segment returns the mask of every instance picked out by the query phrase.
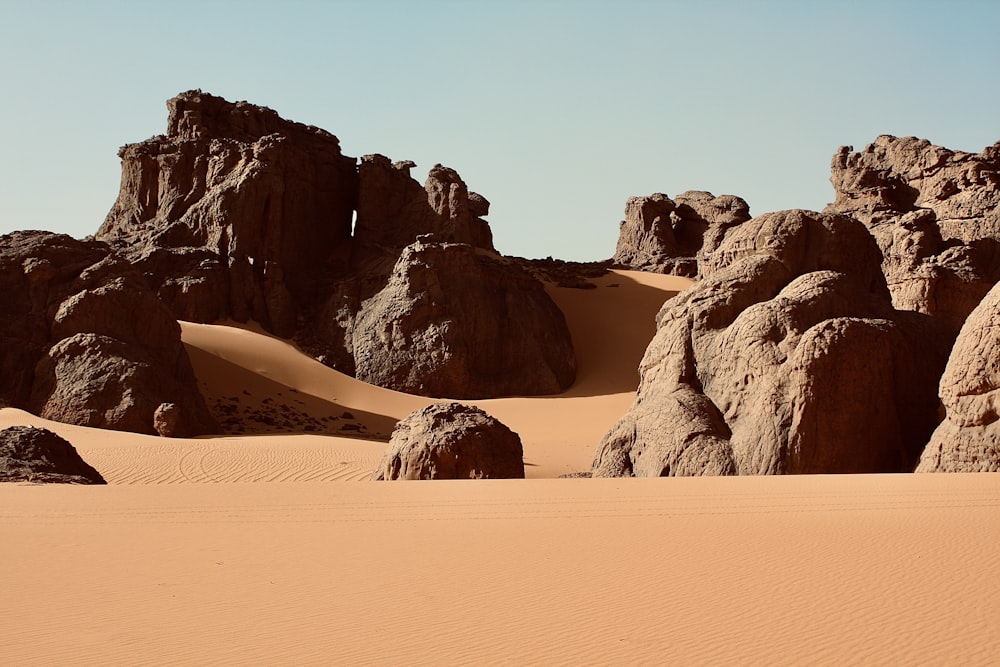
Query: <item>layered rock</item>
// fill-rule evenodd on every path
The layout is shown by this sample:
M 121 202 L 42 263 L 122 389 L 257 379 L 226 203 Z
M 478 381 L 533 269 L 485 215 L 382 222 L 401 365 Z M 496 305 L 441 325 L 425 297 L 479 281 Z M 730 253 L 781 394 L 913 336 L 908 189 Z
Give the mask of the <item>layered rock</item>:
M 620 223 L 620 233 L 613 262 L 632 269 L 694 277 L 699 274 L 698 257 L 705 250 L 713 250 L 727 229 L 751 219 L 747 202 L 733 195 L 713 196 L 710 192 L 690 191 L 679 195 L 673 200 L 661 193 L 645 197 L 632 197 L 627 201 L 624 220 Z
M 360 367 L 364 379 L 397 388 L 398 367 L 372 373 L 370 359 L 382 360 L 384 341 L 365 329 L 370 324 L 386 327 L 390 312 L 361 318 L 361 306 L 386 289 L 403 248 L 427 233 L 446 243 L 493 252 L 492 234 L 484 219 L 490 202 L 469 189 L 456 171 L 436 164 L 423 187 L 409 175 L 413 162 L 396 162 L 377 154 L 365 156 L 360 163 L 342 154 L 336 137 L 320 129 L 281 119 L 273 110 L 242 102 L 233 103 L 199 91 L 189 91 L 169 100 L 168 134 L 122 148 L 122 183 L 119 197 L 97 235 L 127 257 L 147 278 L 178 319 L 206 322 L 229 318 L 242 322 L 253 320 L 278 336 L 289 338 L 322 362 L 351 375 Z M 508 324 L 503 330 L 514 339 L 501 350 L 480 323 L 453 325 L 456 333 L 485 337 L 452 345 L 498 351 L 497 362 L 469 362 L 467 352 L 448 353 L 466 372 L 451 364 L 444 380 L 420 375 L 437 373 L 439 365 L 415 363 L 405 373 L 409 390 L 421 392 L 458 388 L 453 395 L 489 396 L 557 391 L 566 384 L 566 367 L 548 358 L 562 356 L 568 336 L 562 319 L 548 318 L 556 329 L 540 333 L 532 306 L 514 305 L 509 311 L 529 317 L 526 330 Z M 474 273 L 475 290 L 507 294 L 512 302 L 543 302 L 541 285 L 519 274 L 513 280 L 528 296 L 489 281 L 508 279 L 509 269 Z M 547 337 L 558 341 L 540 362 L 534 349 Z M 457 381 L 457 373 L 489 371 L 477 381 Z M 538 361 L 540 369 L 525 370 L 516 364 Z M 417 326 L 409 315 L 402 328 Z M 555 381 L 543 379 L 554 367 Z
M 316 267 L 347 266 L 353 212 L 357 195 L 355 159 L 342 155 L 338 139 L 324 130 L 281 119 L 273 110 L 241 102 L 233 103 L 199 91 L 189 91 L 169 100 L 168 134 L 121 148 L 122 180 L 118 199 L 96 236 L 128 251 L 162 286 L 159 295 L 182 315 L 231 316 L 242 321 L 252 317 L 285 336 L 295 331 L 299 306 L 291 295 L 308 292 L 314 287 Z
M 40 232 L 17 232 L 0 238 L 0 292 L 2 300 L 0 365 L 8 375 L 0 399 L 5 404 L 23 408 L 48 419 L 76 424 L 154 434 L 154 412 L 161 403 L 173 402 L 178 406 L 177 431 L 192 435 L 212 432 L 215 428 L 199 391 L 180 337 L 180 328 L 170 312 L 123 259 L 114 254 L 106 244 L 96 241 L 79 241 L 66 236 Z
M 875 237 L 884 255 L 883 267 L 896 308 L 930 314 L 944 321 L 956 334 L 965 318 L 1000 277 L 1000 142 L 977 154 L 952 151 L 913 137 L 901 138 L 884 135 L 858 153 L 849 146 L 840 148 L 831 163 L 832 181 L 837 199 L 826 211 L 846 213 L 862 221 Z
M 602 440 L 592 468 L 595 476 L 655 476 L 709 474 L 773 474 L 910 471 L 935 423 L 935 384 L 947 354 L 948 336 L 928 317 L 893 310 L 880 266 L 881 254 L 861 223 L 844 216 L 793 210 L 760 216 L 731 229 L 713 251 L 704 254 L 702 270 L 708 277 L 666 303 L 658 315 L 658 330 L 640 365 L 641 383 L 633 407 Z
M 424 238 L 404 249 L 385 288 L 363 303 L 353 327 L 353 347 L 357 378 L 388 388 L 430 396 L 458 398 L 479 398 L 506 395 L 559 393 L 569 387 L 575 377 L 575 358 L 566 320 L 537 279 L 514 262 L 472 245 L 436 242 Z
M 69 442 L 47 429 L 24 426 L 12 426 L 0 431 L 0 482 L 68 483 L 73 484 L 107 484 L 100 473 L 82 459 L 77 451 Z
M 489 226 L 481 217 L 488 214 L 489 202 L 478 193 L 470 193 L 466 185 L 456 171 L 438 164 L 431 169 L 423 188 L 408 173 L 415 163 L 407 161 L 393 163 L 385 156 L 375 154 L 362 156 L 359 168 L 359 185 L 355 237 L 359 243 L 378 245 L 400 250 L 416 240 L 418 235 L 431 234 L 444 241 L 467 244 L 493 251 L 492 235 Z
M 438 403 L 414 412 L 398 423 L 392 435 L 384 458 L 371 477 L 376 480 L 463 479 L 485 479 L 524 478 L 523 451 L 519 436 L 497 420 L 478 408 L 457 403 Z
M 1000 284 L 994 286 L 980 304 L 968 317 L 956 341 L 938 389 L 945 412 L 945 418 L 935 431 L 921 457 L 917 472 L 1000 472 Z

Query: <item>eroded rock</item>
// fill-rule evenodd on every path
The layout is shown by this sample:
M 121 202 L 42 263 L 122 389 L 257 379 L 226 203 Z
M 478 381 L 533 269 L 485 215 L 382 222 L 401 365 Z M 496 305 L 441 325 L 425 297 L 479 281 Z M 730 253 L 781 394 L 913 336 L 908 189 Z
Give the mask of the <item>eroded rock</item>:
M 437 403 L 414 412 L 398 423 L 392 435 L 384 458 L 373 474 L 374 480 L 463 479 L 489 479 L 524 478 L 523 451 L 519 436 L 504 425 L 478 408 L 457 403 Z
M 945 412 L 945 418 L 935 431 L 921 457 L 917 472 L 1000 472 L 1000 284 L 997 284 L 971 313 L 962 328 L 953 348 L 946 368 L 940 382 L 939 393 Z

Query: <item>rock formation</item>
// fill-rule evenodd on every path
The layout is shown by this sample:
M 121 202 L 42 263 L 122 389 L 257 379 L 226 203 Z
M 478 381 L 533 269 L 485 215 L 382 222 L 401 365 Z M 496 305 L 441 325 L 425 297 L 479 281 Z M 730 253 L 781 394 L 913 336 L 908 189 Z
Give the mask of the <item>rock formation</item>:
M 96 235 L 132 261 L 178 318 L 208 323 L 228 317 L 241 322 L 255 320 L 272 333 L 291 339 L 324 363 L 351 375 L 360 367 L 364 379 L 394 387 L 399 368 L 371 373 L 371 361 L 384 359 L 383 342 L 366 326 L 419 328 L 410 315 L 402 326 L 388 321 L 395 313 L 382 310 L 362 317 L 361 307 L 386 289 L 403 248 L 425 233 L 458 246 L 493 252 L 492 234 L 484 218 L 490 202 L 470 190 L 454 170 L 436 164 L 423 187 L 408 174 L 413 162 L 392 162 L 382 155 L 367 155 L 359 162 L 342 154 L 337 138 L 323 130 L 282 119 L 273 110 L 242 102 L 233 103 L 199 91 L 188 91 L 168 101 L 168 134 L 121 148 L 122 178 L 120 196 Z M 524 326 L 505 325 L 509 349 L 498 349 L 480 320 L 466 327 L 462 311 L 449 311 L 455 333 L 485 337 L 461 342 L 462 346 L 498 352 L 490 364 L 470 364 L 466 352 L 451 350 L 456 364 L 488 372 L 473 381 L 458 381 L 455 369 L 449 378 L 424 377 L 420 373 L 436 373 L 439 365 L 413 364 L 405 373 L 409 390 L 423 393 L 446 388 L 454 396 L 548 393 L 572 383 L 572 371 L 554 361 L 572 347 L 564 323 L 552 317 L 531 319 L 540 302 L 547 313 L 555 308 L 533 276 L 512 277 L 527 296 L 498 282 L 516 274 L 504 268 L 461 277 L 472 291 L 504 294 L 511 313 L 529 317 Z M 519 363 L 535 363 L 534 347 L 555 340 L 538 369 L 523 369 Z M 551 366 L 556 381 L 544 380 Z M 556 328 L 540 332 L 535 324 Z
M 78 452 L 70 443 L 47 429 L 23 426 L 12 426 L 0 431 L 0 482 L 70 483 L 75 484 L 107 484 L 102 476 L 79 456 Z
M 481 479 L 524 478 L 523 453 L 520 438 L 507 427 L 478 408 L 457 403 L 437 403 L 416 411 L 398 423 L 392 435 L 384 459 L 372 475 L 374 480 L 465 479 Z
M 630 198 L 626 203 L 625 220 L 621 221 L 619 238 L 613 262 L 626 268 L 693 277 L 699 275 L 698 258 L 703 251 L 713 250 L 727 229 L 751 219 L 747 202 L 733 195 L 714 196 L 709 192 L 691 191 L 678 195 L 674 201 L 663 194 Z
M 964 320 L 1000 276 L 1000 141 L 976 155 L 944 149 L 925 140 L 884 135 L 858 153 L 849 146 L 841 147 L 832 160 L 832 181 L 837 199 L 826 211 L 846 213 L 862 221 L 875 237 L 884 255 L 883 267 L 895 307 L 930 314 L 946 323 L 955 334 Z
M 42 232 L 18 232 L 0 237 L 0 291 L 2 302 L 0 366 L 7 377 L 0 390 L 0 403 L 26 409 L 45 418 L 74 424 L 154 434 L 154 412 L 161 403 L 172 402 L 179 407 L 177 431 L 192 435 L 213 432 L 214 425 L 198 389 L 180 335 L 178 323 L 136 272 L 103 243 Z
M 575 359 L 566 320 L 536 278 L 516 264 L 493 253 L 466 244 L 440 243 L 425 238 L 405 247 L 385 288 L 363 303 L 353 327 L 353 346 L 358 378 L 384 387 L 429 396 L 457 398 L 481 398 L 505 395 L 558 393 L 568 388 L 575 378 Z
M 708 277 L 666 303 L 658 316 L 658 330 L 642 361 L 640 387 L 633 407 L 610 431 L 599 446 L 593 469 L 595 476 L 655 476 L 707 474 L 772 474 L 910 471 L 935 424 L 935 384 L 947 355 L 948 337 L 928 316 L 894 311 L 880 267 L 881 253 L 861 223 L 845 216 L 789 210 L 761 216 L 730 229 L 714 250 L 702 254 L 701 271 Z
M 994 286 L 977 308 L 969 315 L 956 341 L 940 384 L 939 390 L 946 417 L 935 431 L 921 457 L 917 472 L 1000 472 L 1000 284 Z

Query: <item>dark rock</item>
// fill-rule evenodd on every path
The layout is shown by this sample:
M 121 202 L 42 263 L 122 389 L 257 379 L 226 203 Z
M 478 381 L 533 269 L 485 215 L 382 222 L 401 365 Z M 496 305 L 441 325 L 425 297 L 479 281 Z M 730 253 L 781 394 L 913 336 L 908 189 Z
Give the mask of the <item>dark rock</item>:
M 75 484 L 107 484 L 102 476 L 81 458 L 76 450 L 69 442 L 47 429 L 24 426 L 12 426 L 0 431 L 0 482 L 70 483 Z
M 457 403 L 438 403 L 416 411 L 398 423 L 391 437 L 385 456 L 373 475 L 374 480 L 463 479 L 481 479 L 524 478 L 523 451 L 519 436 L 504 425 L 478 408 Z
M 153 411 L 162 402 L 176 402 L 185 412 L 181 427 L 192 435 L 213 432 L 214 425 L 196 385 L 176 320 L 129 264 L 102 242 L 77 240 L 44 232 L 17 232 L 0 238 L 0 292 L 3 302 L 0 317 L 0 338 L 4 340 L 0 361 L 10 381 L 4 384 L 0 401 L 58 421 L 122 430 L 153 433 Z
M 575 376 L 575 360 L 571 339 L 564 317 L 538 281 L 515 262 L 470 245 L 419 241 L 405 248 L 385 289 L 363 303 L 353 329 L 353 349 L 358 378 L 388 388 L 427 396 L 466 398 L 559 393 L 571 385 Z

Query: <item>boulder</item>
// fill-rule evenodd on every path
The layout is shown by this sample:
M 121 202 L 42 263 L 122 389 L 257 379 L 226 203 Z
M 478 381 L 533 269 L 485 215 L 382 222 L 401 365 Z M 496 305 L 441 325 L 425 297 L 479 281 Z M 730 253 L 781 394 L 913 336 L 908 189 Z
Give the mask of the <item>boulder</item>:
M 183 344 L 178 323 L 130 264 L 111 250 L 105 243 L 43 232 L 17 232 L 0 238 L 0 306 L 0 337 L 4 342 L 0 360 L 9 380 L 4 384 L 0 401 L 57 421 L 120 430 L 154 433 L 153 414 L 158 404 L 175 401 L 184 413 L 177 428 L 194 435 L 214 432 L 215 425 L 200 394 Z
M 434 404 L 414 412 L 398 423 L 391 437 L 385 456 L 372 476 L 374 480 L 466 479 L 487 479 L 524 478 L 523 453 L 519 436 L 497 420 L 476 407 L 451 402 Z
M 69 442 L 47 429 L 25 426 L 12 426 L 0 431 L 0 482 L 70 483 L 75 484 L 107 484 L 102 476 L 81 458 L 78 452 Z
M 575 359 L 572 342 L 563 314 L 546 293 L 542 283 L 515 262 L 467 244 L 441 243 L 424 238 L 404 249 L 385 288 L 363 303 L 353 327 L 352 345 L 358 379 L 400 391 L 434 397 L 481 398 L 509 395 L 556 394 L 568 388 L 575 379 Z
M 738 197 L 730 195 L 715 196 L 708 192 L 690 191 L 678 195 L 674 201 L 662 193 L 644 197 L 632 197 L 627 201 L 624 220 L 620 223 L 620 235 L 613 260 L 617 265 L 632 269 L 694 277 L 699 274 L 698 257 L 705 247 L 713 249 L 727 229 L 751 219 L 747 202 Z
M 657 332 L 640 365 L 640 387 L 632 408 L 601 441 L 593 465 L 594 476 L 655 476 L 711 474 L 781 474 L 902 471 L 911 469 L 934 424 L 935 384 L 947 354 L 948 338 L 929 317 L 892 310 L 875 242 L 858 221 L 842 216 L 801 211 L 787 211 L 764 215 L 732 228 L 715 250 L 704 256 L 705 279 L 665 303 L 657 317 Z
M 939 392 L 946 417 L 934 432 L 918 463 L 917 472 L 1000 472 L 1000 283 L 994 287 L 968 317 L 954 345 L 939 387 Z
M 864 223 L 876 239 L 885 259 L 882 265 L 896 308 L 930 314 L 943 322 L 956 334 L 965 318 L 1000 277 L 1000 142 L 977 154 L 952 151 L 915 137 L 899 138 L 883 134 L 859 153 L 849 146 L 841 147 L 832 159 L 831 172 L 837 200 L 825 210 L 851 215 Z

